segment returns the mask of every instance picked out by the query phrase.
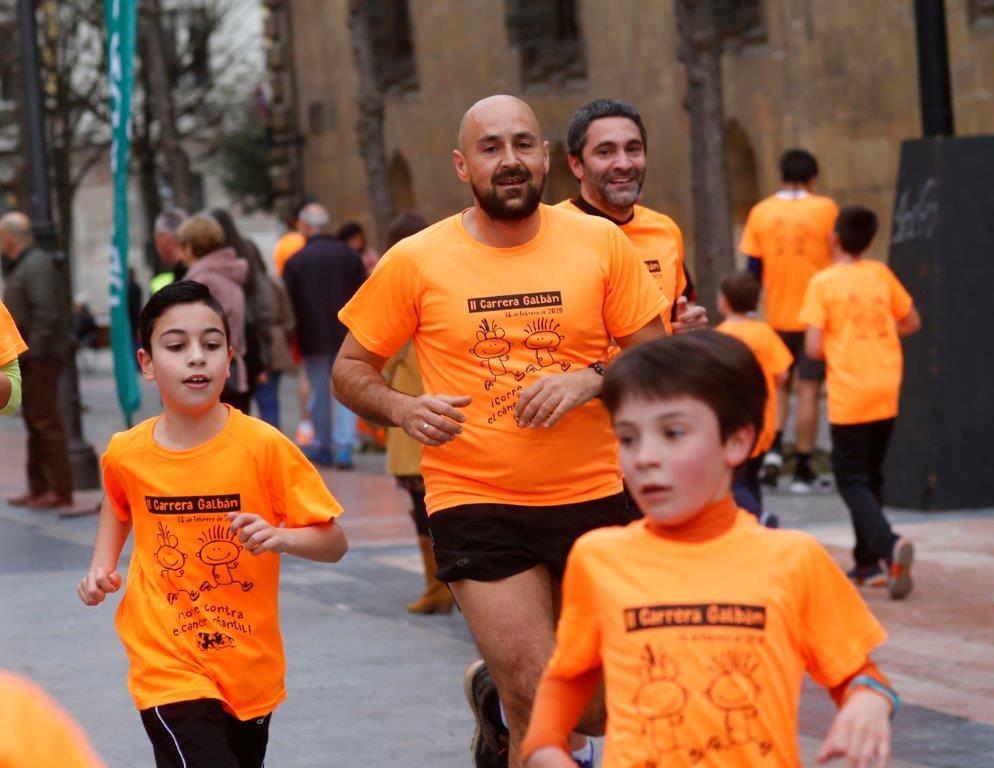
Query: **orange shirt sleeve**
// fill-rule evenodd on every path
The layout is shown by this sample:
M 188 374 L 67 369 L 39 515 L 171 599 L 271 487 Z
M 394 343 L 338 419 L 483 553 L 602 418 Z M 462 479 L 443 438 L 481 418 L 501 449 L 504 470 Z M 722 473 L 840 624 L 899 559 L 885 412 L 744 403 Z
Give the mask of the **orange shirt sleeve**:
M 527 755 L 542 746 L 556 745 L 567 749 L 568 738 L 597 688 L 601 677 L 600 630 L 596 620 L 595 583 L 584 562 L 582 541 L 577 543 L 568 558 L 562 585 L 562 607 L 557 629 L 557 646 L 545 672 L 533 706 L 530 725 L 523 751 Z
M 611 337 L 616 338 L 631 335 L 668 310 L 672 302 L 663 295 L 642 262 L 638 258 L 630 241 L 620 228 L 612 226 L 604 230 L 608 239 L 609 260 L 603 314 L 606 327 Z
M 801 648 L 807 671 L 818 684 L 832 690 L 864 666 L 871 651 L 886 640 L 886 632 L 873 615 L 853 585 L 823 547 L 813 539 L 809 539 L 802 571 L 802 610 L 800 632 Z
M 12 317 L 4 305 L 0 301 L 0 367 L 4 366 L 13 361 L 28 348 L 18 331 Z
M 793 362 L 793 356 L 778 334 L 768 327 L 768 363 L 770 367 L 770 373 L 775 376 L 785 373 L 789 370 Z
M 394 355 L 413 334 L 418 324 L 418 285 L 420 270 L 414 259 L 400 246 L 395 246 L 381 258 L 372 274 L 339 313 L 339 318 L 363 347 L 374 354 L 388 358 Z
M 269 476 L 269 483 L 274 512 L 285 521 L 288 527 L 302 527 L 325 523 L 342 514 L 343 508 L 330 492 L 315 467 L 290 440 L 281 436 L 274 446 Z
M 830 689 L 830 694 L 837 707 L 841 708 L 852 693 L 850 686 L 853 680 L 858 676 L 866 676 L 872 678 L 886 687 L 891 688 L 889 680 L 871 659 L 867 658 L 864 665 L 846 678 L 842 683 Z
M 908 316 L 912 309 L 913 305 L 913 299 L 898 279 L 888 267 L 887 270 L 890 284 L 891 304 L 891 308 L 893 315 L 896 320 L 902 320 Z
M 739 247 L 739 251 L 748 256 L 759 259 L 763 259 L 762 246 L 760 240 L 758 216 L 755 207 L 749 212 L 741 237 Z
M 116 517 L 123 522 L 129 522 L 131 518 L 131 512 L 126 490 L 118 477 L 116 470 L 117 438 L 113 436 L 107 448 L 101 459 L 101 465 L 103 480 L 103 488 Z
M 819 281 L 814 279 L 809 282 L 799 317 L 800 323 L 820 329 L 824 329 L 826 322 L 826 306 L 821 291 Z
M 64 768 L 104 768 L 104 764 L 94 752 L 81 728 L 59 705 L 34 684 L 18 676 L 7 673 L 0 673 L 0 766 L 7 768 L 39 768 L 49 766 Z

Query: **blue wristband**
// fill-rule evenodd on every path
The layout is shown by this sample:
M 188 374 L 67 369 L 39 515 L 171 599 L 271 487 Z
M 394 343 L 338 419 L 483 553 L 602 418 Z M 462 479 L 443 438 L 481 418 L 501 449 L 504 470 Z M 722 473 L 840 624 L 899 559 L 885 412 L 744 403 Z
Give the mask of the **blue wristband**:
M 850 684 L 850 689 L 861 687 L 866 687 L 883 695 L 891 701 L 892 708 L 890 719 L 894 718 L 899 710 L 901 705 L 899 696 L 895 691 L 873 678 L 867 675 L 857 675 Z

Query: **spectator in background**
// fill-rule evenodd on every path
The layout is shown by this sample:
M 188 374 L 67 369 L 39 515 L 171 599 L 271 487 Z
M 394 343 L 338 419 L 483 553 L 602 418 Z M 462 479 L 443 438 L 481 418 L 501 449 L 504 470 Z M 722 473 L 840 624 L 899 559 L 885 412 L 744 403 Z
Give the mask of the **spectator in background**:
M 70 352 L 72 325 L 63 277 L 50 254 L 35 245 L 29 218 L 22 213 L 12 212 L 0 218 L 0 250 L 6 262 L 4 303 L 28 349 L 22 353 L 19 361 L 23 388 L 23 417 L 28 431 L 27 493 L 9 500 L 12 505 L 43 509 L 72 506 L 72 482 L 67 437 L 58 401 L 58 384 L 64 363 Z
M 300 206 L 295 210 L 293 222 L 288 231 L 281 236 L 276 242 L 273 253 L 273 263 L 277 276 L 282 276 L 286 262 L 302 248 L 306 242 L 306 237 L 302 230 L 303 226 L 299 215 L 304 206 Z
M 341 227 L 337 234 L 338 239 L 344 242 L 359 255 L 367 275 L 371 274 L 380 257 L 367 243 L 366 235 L 363 226 L 356 222 L 348 222 Z
M 225 234 L 219 223 L 210 216 L 198 214 L 187 219 L 176 233 L 182 250 L 182 259 L 187 268 L 186 279 L 198 282 L 206 286 L 224 309 L 230 324 L 230 344 L 234 353 L 227 382 L 220 401 L 230 404 L 245 413 L 249 412 L 251 396 L 245 360 L 246 349 L 245 332 L 245 297 L 243 289 L 249 270 L 248 262 L 237 258 L 233 248 L 225 246 Z
M 154 293 L 166 285 L 184 278 L 186 271 L 186 267 L 181 260 L 181 251 L 176 234 L 179 228 L 189 215 L 183 210 L 178 208 L 170 208 L 163 211 L 155 220 L 153 236 L 155 249 L 160 261 L 160 271 L 150 280 L 150 292 Z
M 79 292 L 74 295 L 73 314 L 73 338 L 77 349 L 83 349 L 89 347 L 95 342 L 98 329 L 97 323 L 88 305 L 86 293 Z
M 365 279 L 365 271 L 358 255 L 342 241 L 327 232 L 330 221 L 329 211 L 317 204 L 309 204 L 301 211 L 300 219 L 308 238 L 306 244 L 284 267 L 284 280 L 297 320 L 297 341 L 311 390 L 308 409 L 315 428 L 315 441 L 305 448 L 305 454 L 317 464 L 345 469 L 351 468 L 357 417 L 335 398 L 334 403 L 334 429 L 332 433 L 330 382 L 331 366 L 346 335 L 346 329 L 338 319 L 337 313 L 349 300 Z
M 402 428 L 392 427 L 387 430 L 386 461 L 387 472 L 396 477 L 398 484 L 409 493 L 412 503 L 411 515 L 416 529 L 425 572 L 425 591 L 420 598 L 408 605 L 408 611 L 417 614 L 451 613 L 454 601 L 446 585 L 438 580 L 435 575 L 437 568 L 429 530 L 424 481 L 420 472 L 421 444 L 406 434 Z M 424 394 L 424 387 L 419 371 L 417 358 L 412 341 L 408 342 L 384 367 L 384 376 L 390 386 L 397 391 L 417 397 Z M 428 226 L 427 220 L 415 213 L 404 213 L 393 220 L 388 231 L 386 248 L 390 248 L 401 240 L 420 231 Z
M 297 367 L 290 346 L 290 338 L 296 326 L 296 319 L 290 299 L 282 280 L 269 274 L 258 249 L 250 242 L 250 261 L 255 269 L 257 282 L 266 290 L 270 321 L 266 329 L 267 367 L 257 377 L 254 392 L 254 398 L 259 411 L 258 417 L 280 430 L 279 384 L 282 374 L 294 371 Z
M 246 366 L 249 389 L 249 402 L 261 375 L 270 368 L 270 325 L 272 321 L 267 288 L 264 281 L 264 266 L 257 246 L 240 234 L 228 210 L 214 207 L 208 214 L 220 224 L 225 234 L 225 246 L 233 248 L 237 257 L 245 262 L 249 268 L 243 288 L 246 302 L 245 312 Z

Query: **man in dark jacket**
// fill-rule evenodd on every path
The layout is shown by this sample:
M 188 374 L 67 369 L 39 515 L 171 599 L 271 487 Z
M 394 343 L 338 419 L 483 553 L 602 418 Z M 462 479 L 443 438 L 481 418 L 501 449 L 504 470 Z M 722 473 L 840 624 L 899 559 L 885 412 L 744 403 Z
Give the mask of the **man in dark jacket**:
M 67 437 L 58 402 L 58 385 L 62 368 L 70 351 L 71 319 L 62 277 L 51 256 L 34 244 L 30 221 L 23 213 L 13 212 L 0 218 L 0 250 L 6 263 L 4 302 L 29 349 L 20 356 L 23 390 L 22 410 L 28 433 L 28 493 L 8 501 L 12 504 L 42 509 L 72 505 L 72 486 Z
M 365 279 L 365 270 L 359 256 L 343 242 L 327 232 L 330 221 L 328 211 L 320 205 L 310 203 L 300 213 L 300 230 L 307 238 L 306 245 L 286 264 L 283 277 L 297 320 L 297 339 L 305 370 L 311 386 L 309 409 L 315 430 L 315 443 L 304 451 L 317 464 L 335 466 L 342 469 L 351 468 L 356 425 L 356 416 L 330 395 L 330 377 L 331 367 L 347 332 L 337 317 L 338 312 L 350 299 Z M 331 406 L 334 402 L 334 426 L 332 430 Z

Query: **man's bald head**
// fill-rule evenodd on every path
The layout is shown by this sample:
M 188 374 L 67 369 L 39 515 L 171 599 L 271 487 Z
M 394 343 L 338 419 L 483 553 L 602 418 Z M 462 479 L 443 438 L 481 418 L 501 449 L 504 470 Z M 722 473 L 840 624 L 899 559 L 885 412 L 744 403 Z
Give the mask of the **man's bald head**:
M 537 117 L 531 107 L 521 99 L 510 95 L 493 95 L 479 100 L 469 108 L 460 121 L 458 140 L 458 148 L 463 151 L 493 127 L 513 121 L 533 132 L 540 143 L 541 141 L 541 132 Z
M 6 214 L 0 218 L 0 251 L 9 258 L 16 258 L 33 243 L 33 234 L 30 219 L 23 213 L 15 211 Z
M 453 159 L 459 178 L 471 187 L 480 211 L 492 219 L 502 221 L 520 221 L 528 219 L 536 212 L 543 191 L 549 160 L 548 143 L 543 141 L 538 121 L 530 106 L 516 97 L 496 94 L 476 102 L 464 115 L 460 125 L 459 148 L 453 151 Z

